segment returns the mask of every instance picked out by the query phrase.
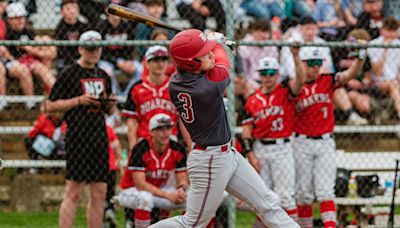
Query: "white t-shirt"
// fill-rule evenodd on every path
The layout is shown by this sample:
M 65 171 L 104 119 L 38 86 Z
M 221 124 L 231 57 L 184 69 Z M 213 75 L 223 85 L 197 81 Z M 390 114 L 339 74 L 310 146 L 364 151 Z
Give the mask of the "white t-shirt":
M 284 77 L 289 76 L 290 78 L 294 78 L 295 76 L 295 67 L 293 57 L 289 47 L 283 47 L 281 50 L 280 56 L 281 74 Z M 321 73 L 334 73 L 335 71 L 331 55 L 330 49 L 327 47 L 318 47 L 319 50 L 325 58 L 323 64 L 321 68 Z M 291 37 L 286 40 L 289 42 L 293 42 L 295 41 L 300 42 L 304 42 L 304 40 L 301 33 L 297 28 L 293 33 Z M 315 37 L 314 40 L 315 43 L 322 43 L 326 42 L 326 41 L 319 37 Z
M 372 71 L 372 77 L 376 80 L 380 80 L 382 81 L 399 79 L 400 57 L 400 49 L 390 48 L 387 51 L 386 61 L 384 63 L 382 74 L 383 75 L 374 75 Z M 371 63 L 375 63 L 381 61 L 383 57 L 384 49 L 385 48 L 368 48 L 367 50 L 368 56 L 370 59 Z M 384 39 L 383 36 L 379 36 L 379 37 L 369 42 L 372 44 L 383 44 Z M 396 39 L 390 44 L 399 44 L 400 40 Z

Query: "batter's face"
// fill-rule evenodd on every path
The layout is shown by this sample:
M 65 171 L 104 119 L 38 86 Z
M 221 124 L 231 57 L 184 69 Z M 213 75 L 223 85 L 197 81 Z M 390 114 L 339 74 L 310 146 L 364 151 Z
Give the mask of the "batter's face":
M 200 68 L 199 71 L 207 71 L 212 69 L 215 65 L 215 57 L 213 52 L 212 51 L 207 54 L 203 56 L 195 58 L 198 60 L 202 63 Z
M 153 139 L 153 143 L 155 144 L 162 145 L 167 145 L 169 142 L 172 130 L 172 128 L 171 126 L 167 126 L 165 127 L 161 127 L 153 129 L 150 133 Z

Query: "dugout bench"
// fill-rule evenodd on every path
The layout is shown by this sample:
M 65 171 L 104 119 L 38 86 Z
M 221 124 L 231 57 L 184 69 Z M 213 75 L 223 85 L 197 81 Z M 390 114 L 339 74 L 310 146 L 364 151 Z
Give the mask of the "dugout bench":
M 337 150 L 336 163 L 337 161 L 337 167 L 352 171 L 352 175 L 364 175 L 377 174 L 379 178 L 379 182 L 380 186 L 384 186 L 386 180 L 394 181 L 395 171 L 395 160 L 400 158 L 400 152 L 346 152 L 342 150 Z M 354 219 L 360 227 L 364 227 L 368 225 L 374 224 L 378 225 L 375 219 L 378 216 L 384 218 L 381 225 L 386 225 L 388 216 L 390 211 L 390 206 L 392 198 L 391 195 L 377 195 L 368 198 L 356 197 L 353 198 L 349 197 L 338 197 L 334 199 L 337 206 L 337 217 L 339 225 L 345 225 L 347 216 L 350 213 L 354 215 Z M 395 204 L 400 205 L 400 195 L 395 198 Z

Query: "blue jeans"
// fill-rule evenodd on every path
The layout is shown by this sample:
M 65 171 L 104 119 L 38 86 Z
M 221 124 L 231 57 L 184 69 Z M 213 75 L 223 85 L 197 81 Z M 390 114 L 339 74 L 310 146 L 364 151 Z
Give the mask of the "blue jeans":
M 307 5 L 301 0 L 285 0 L 286 2 L 290 2 L 291 8 L 292 6 L 290 14 L 287 12 L 286 11 L 286 16 L 290 18 L 292 18 L 294 14 L 299 17 L 307 16 L 311 16 L 311 11 Z
M 239 5 L 245 10 L 246 10 L 247 14 L 255 17 L 259 19 L 269 20 L 274 16 L 276 16 L 282 19 L 286 18 L 284 11 L 279 4 L 275 1 L 271 3 L 265 4 L 262 3 L 258 0 L 245 0 Z
M 112 82 L 112 89 L 113 93 L 119 96 L 126 96 L 127 98 L 130 89 L 133 85 L 136 82 L 141 79 L 141 75 L 143 70 L 143 65 L 142 67 L 141 63 L 136 60 L 132 60 L 133 63 L 135 67 L 135 71 L 133 74 L 124 90 L 120 89 L 119 83 L 115 75 L 116 67 L 117 66 L 108 61 L 104 60 L 100 60 L 98 63 L 99 68 L 103 69 L 110 77 Z

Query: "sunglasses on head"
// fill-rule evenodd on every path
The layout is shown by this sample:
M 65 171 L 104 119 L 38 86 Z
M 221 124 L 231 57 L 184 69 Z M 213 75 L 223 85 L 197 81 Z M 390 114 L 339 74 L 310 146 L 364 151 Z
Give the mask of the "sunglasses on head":
M 310 60 L 306 60 L 306 61 L 308 67 L 312 67 L 316 66 L 321 67 L 323 64 L 323 60 L 319 59 L 314 59 Z
M 277 74 L 278 72 L 278 70 L 274 69 L 266 69 L 264 70 L 260 70 L 260 72 L 259 70 L 260 76 L 273 76 Z

